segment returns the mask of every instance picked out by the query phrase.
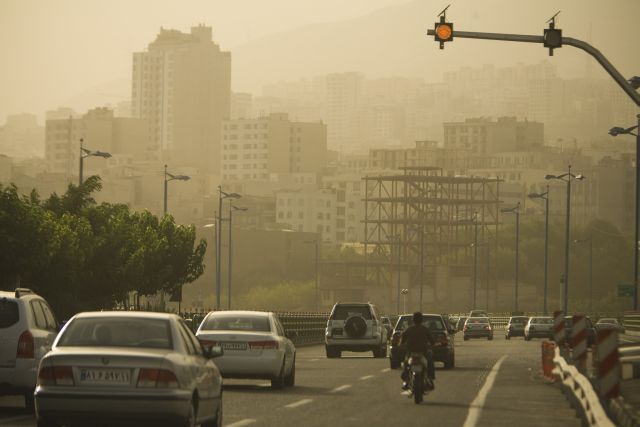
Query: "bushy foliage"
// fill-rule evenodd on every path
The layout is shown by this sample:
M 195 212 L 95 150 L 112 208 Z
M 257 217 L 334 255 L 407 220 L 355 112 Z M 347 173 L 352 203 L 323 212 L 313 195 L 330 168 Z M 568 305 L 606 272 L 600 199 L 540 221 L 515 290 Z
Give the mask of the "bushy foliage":
M 136 291 L 141 295 L 151 295 L 161 291 L 172 293 L 184 284 L 192 282 L 204 272 L 203 260 L 206 249 L 206 241 L 195 242 L 195 227 L 176 225 L 171 215 L 159 218 L 148 212 L 131 212 L 127 205 L 103 203 L 98 206 L 91 195 L 102 187 L 98 176 L 89 177 L 81 186 L 70 185 L 66 193 L 60 196 L 55 193 L 43 202 L 35 191 L 28 196 L 21 195 L 15 186 L 0 186 L 0 289 L 12 289 L 18 284 L 32 289 L 47 298 L 59 316 L 65 317 L 79 311 L 107 308 L 124 299 L 130 291 Z

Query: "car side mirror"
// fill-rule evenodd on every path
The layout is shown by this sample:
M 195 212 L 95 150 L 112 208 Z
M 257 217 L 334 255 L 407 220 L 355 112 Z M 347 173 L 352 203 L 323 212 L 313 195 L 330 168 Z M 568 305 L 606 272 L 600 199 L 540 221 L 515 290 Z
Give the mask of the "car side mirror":
M 222 347 L 220 346 L 206 346 L 208 347 L 204 347 L 204 355 L 207 359 L 211 359 L 223 356 L 224 355 L 224 351 Z

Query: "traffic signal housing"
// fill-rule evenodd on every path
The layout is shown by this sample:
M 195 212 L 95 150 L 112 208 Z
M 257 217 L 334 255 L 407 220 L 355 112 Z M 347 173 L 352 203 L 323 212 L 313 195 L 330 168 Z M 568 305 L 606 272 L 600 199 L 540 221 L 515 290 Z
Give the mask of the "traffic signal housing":
M 543 38 L 545 47 L 549 48 L 549 56 L 553 56 L 553 49 L 562 47 L 562 29 L 556 29 L 553 22 L 548 29 L 544 29 L 544 36 Z
M 453 23 L 448 22 L 444 22 L 444 19 L 441 19 L 441 21 L 434 24 L 434 35 L 435 41 L 439 42 L 440 46 L 440 49 L 444 49 L 444 43 L 449 42 L 453 40 Z

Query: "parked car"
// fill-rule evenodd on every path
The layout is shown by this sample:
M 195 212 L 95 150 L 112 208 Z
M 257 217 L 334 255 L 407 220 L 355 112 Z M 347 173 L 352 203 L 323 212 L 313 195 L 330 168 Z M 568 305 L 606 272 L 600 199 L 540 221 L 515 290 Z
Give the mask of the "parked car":
M 327 358 L 341 357 L 342 351 L 349 351 L 360 352 L 371 351 L 376 358 L 387 357 L 387 332 L 382 323 L 375 305 L 368 303 L 336 303 L 332 309 L 325 332 L 325 345 Z
M 296 361 L 296 349 L 291 339 L 295 334 L 287 334 L 277 316 L 273 312 L 250 311 L 223 311 L 221 312 L 210 312 L 201 323 L 196 335 L 203 345 L 221 345 L 225 353 L 215 361 L 224 378 L 253 379 L 269 379 L 274 389 L 295 385 Z
M 493 329 L 488 317 L 470 317 L 466 319 L 465 324 L 463 330 L 463 337 L 465 341 L 471 338 L 486 338 L 489 340 L 493 340 Z
M 12 292 L 0 291 L 0 395 L 24 395 L 25 405 L 31 412 L 34 408 L 33 394 L 36 386 L 39 362 L 50 349 L 58 332 L 58 323 L 50 307 L 45 299 L 26 288 L 19 288 Z
M 527 323 L 524 330 L 524 339 L 528 341 L 534 338 L 544 338 L 553 339 L 554 335 L 554 319 L 551 317 L 544 316 L 540 317 L 531 317 Z
M 602 318 L 598 320 L 595 326 L 596 330 L 616 330 L 620 333 L 624 334 L 625 330 L 624 326 L 615 318 Z
M 393 331 L 393 325 L 392 325 L 390 320 L 389 317 L 383 316 L 381 316 L 381 320 L 382 324 L 386 330 L 387 332 L 387 337 L 389 340 L 391 336 Z
M 95 420 L 115 425 L 122 421 L 181 426 L 201 424 L 208 427 L 222 425 L 222 378 L 212 358 L 223 354 L 219 347 L 202 347 L 180 316 L 167 313 L 121 312 L 88 312 L 75 315 L 63 328 L 53 344 L 52 349 L 41 361 L 35 395 L 36 418 L 38 427 L 60 426 L 66 424 L 92 425 Z
M 462 316 L 458 318 L 456 325 L 456 330 L 459 331 L 463 331 L 465 322 L 466 322 L 467 317 L 466 316 Z
M 590 318 L 586 317 L 587 341 L 587 345 L 590 347 L 594 345 L 596 341 L 596 332 L 595 328 L 590 319 Z M 572 334 L 572 330 L 573 316 L 565 316 L 565 334 L 567 343 L 569 343 L 571 339 Z
M 510 339 L 511 337 L 524 336 L 524 330 L 526 325 L 529 320 L 529 318 L 525 316 L 510 316 L 509 320 L 505 329 L 505 339 Z
M 423 325 L 429 328 L 434 337 L 436 344 L 434 348 L 434 361 L 445 363 L 444 366 L 447 370 L 455 367 L 455 352 L 454 339 L 455 329 L 447 327 L 447 323 L 441 314 L 424 314 Z M 403 331 L 413 324 L 413 314 L 404 314 L 399 317 L 394 329 L 391 341 L 390 352 L 390 367 L 393 369 L 399 368 L 406 355 L 406 349 L 400 345 L 400 341 Z

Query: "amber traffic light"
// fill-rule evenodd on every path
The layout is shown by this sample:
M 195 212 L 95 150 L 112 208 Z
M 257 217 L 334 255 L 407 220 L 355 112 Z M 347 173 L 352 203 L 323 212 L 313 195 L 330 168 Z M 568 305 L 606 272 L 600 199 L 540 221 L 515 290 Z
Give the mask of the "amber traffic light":
M 444 43 L 449 42 L 453 40 L 453 24 L 448 22 L 442 22 L 435 23 L 434 36 L 435 40 L 440 43 L 440 49 L 444 49 Z

